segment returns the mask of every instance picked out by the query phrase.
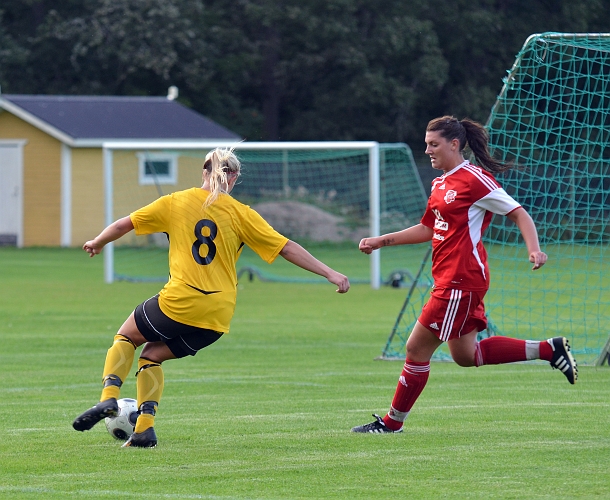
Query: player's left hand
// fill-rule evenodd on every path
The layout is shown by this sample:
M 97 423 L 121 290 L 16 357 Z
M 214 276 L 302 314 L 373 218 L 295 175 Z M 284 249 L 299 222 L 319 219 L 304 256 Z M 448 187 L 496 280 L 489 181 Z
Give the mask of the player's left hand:
M 532 252 L 529 257 L 529 261 L 533 263 L 534 264 L 532 268 L 532 270 L 536 270 L 542 267 L 546 262 L 548 257 L 547 256 L 544 252 L 538 251 L 536 252 Z
M 375 238 L 362 238 L 359 244 L 359 250 L 364 253 L 368 255 L 369 255 L 373 252 L 371 251 L 378 249 L 379 247 L 377 243 Z

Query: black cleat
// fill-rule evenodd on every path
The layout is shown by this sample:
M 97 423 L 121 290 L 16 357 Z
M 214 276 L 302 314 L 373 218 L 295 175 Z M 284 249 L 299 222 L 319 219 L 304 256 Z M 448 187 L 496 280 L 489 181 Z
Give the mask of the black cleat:
M 566 377 L 571 384 L 575 384 L 578 378 L 578 370 L 576 361 L 570 352 L 570 348 L 568 341 L 565 337 L 557 337 L 546 340 L 551 346 L 553 350 L 553 356 L 550 362 L 551 366 L 555 369 L 559 369 Z
M 150 427 L 141 433 L 133 433 L 129 438 L 121 447 L 131 447 L 152 448 L 156 447 L 157 443 L 157 439 L 156 434 L 153 427 Z
M 395 431 L 388 428 L 383 421 L 383 419 L 376 414 L 373 414 L 376 420 L 371 423 L 359 426 L 353 427 L 350 432 L 365 433 L 400 433 L 404 430 L 402 428 Z
M 72 424 L 74 429 L 78 431 L 84 431 L 89 430 L 100 421 L 107 417 L 112 417 L 118 415 L 118 406 L 116 398 L 111 398 L 97 404 L 77 417 Z

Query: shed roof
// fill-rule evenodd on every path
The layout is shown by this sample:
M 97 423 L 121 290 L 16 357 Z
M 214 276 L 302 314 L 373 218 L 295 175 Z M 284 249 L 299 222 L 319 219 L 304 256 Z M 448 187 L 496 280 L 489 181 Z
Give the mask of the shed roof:
M 148 140 L 241 139 L 238 135 L 215 122 L 177 102 L 164 97 L 114 96 L 61 96 L 2 94 L 0 100 L 1 107 L 64 141 L 76 145 L 93 145 L 107 140 L 144 139 Z

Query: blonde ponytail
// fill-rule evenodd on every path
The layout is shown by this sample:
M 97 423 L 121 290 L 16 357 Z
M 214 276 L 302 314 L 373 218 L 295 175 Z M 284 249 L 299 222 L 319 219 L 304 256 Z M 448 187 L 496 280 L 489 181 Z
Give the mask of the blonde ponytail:
M 203 168 L 210 187 L 210 194 L 204 204 L 204 208 L 208 207 L 216 201 L 221 193 L 225 192 L 229 181 L 229 177 L 240 174 L 241 165 L 232 148 L 228 149 L 217 148 L 207 153 Z

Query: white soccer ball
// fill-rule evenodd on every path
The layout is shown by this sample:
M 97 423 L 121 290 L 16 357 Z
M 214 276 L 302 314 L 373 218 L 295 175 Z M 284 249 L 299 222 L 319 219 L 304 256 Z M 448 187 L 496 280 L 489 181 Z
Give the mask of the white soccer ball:
M 133 434 L 138 414 L 138 408 L 136 399 L 124 398 L 117 401 L 119 410 L 117 417 L 105 417 L 105 424 L 108 431 L 114 438 L 125 441 Z

